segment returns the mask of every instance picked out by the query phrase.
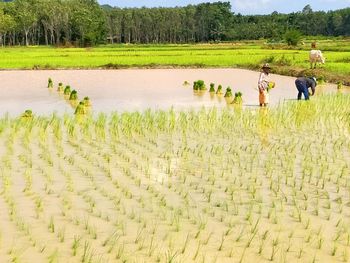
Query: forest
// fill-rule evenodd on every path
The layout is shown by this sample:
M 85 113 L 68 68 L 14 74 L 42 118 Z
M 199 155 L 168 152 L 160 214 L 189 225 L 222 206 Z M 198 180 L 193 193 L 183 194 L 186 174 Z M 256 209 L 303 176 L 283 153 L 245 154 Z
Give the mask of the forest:
M 196 5 L 189 5 L 184 7 L 164 8 L 119 8 L 106 5 L 99 5 L 96 0 L 16 0 L 0 2 L 0 46 L 28 45 L 81 46 L 91 46 L 99 44 L 116 43 L 154 44 L 169 43 L 195 43 L 246 40 L 266 39 L 270 41 L 281 41 L 289 31 L 296 31 L 305 36 L 350 36 L 350 8 L 326 12 L 322 11 L 313 11 L 310 5 L 305 6 L 301 11 L 288 14 L 274 12 L 268 15 L 245 15 L 233 13 L 231 4 L 227 2 L 204 3 Z

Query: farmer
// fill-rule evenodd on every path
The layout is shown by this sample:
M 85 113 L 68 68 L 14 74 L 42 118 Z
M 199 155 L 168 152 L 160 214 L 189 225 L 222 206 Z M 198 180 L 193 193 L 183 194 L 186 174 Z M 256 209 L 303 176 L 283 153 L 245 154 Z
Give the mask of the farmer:
M 268 92 L 269 86 L 269 73 L 271 69 L 271 67 L 267 63 L 263 65 L 261 74 L 260 75 L 258 83 L 259 97 L 259 103 L 261 107 L 263 106 L 267 106 L 269 102 L 269 96 Z
M 317 85 L 317 82 L 315 77 L 310 77 L 312 78 L 306 77 L 300 77 L 295 80 L 295 84 L 298 90 L 298 94 L 297 99 L 300 100 L 303 93 L 304 95 L 305 100 L 309 100 L 309 93 L 308 89 L 311 88 L 312 92 L 311 96 L 313 96 L 315 93 L 315 89 Z

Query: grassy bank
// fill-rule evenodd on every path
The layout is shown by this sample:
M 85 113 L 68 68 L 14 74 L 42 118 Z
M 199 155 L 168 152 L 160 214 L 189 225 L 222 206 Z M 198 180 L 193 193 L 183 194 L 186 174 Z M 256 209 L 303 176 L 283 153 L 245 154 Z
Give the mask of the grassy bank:
M 0 69 L 56 69 L 79 68 L 89 69 L 98 68 L 123 68 L 136 67 L 145 68 L 176 67 L 236 67 L 254 69 L 258 69 L 262 63 L 269 62 L 274 68 L 275 73 L 290 75 L 316 74 L 323 77 L 332 82 L 341 81 L 350 85 L 350 45 L 348 41 L 341 40 L 331 41 L 322 40 L 317 47 L 324 51 L 327 60 L 326 64 L 316 71 L 306 71 L 310 67 L 308 60 L 309 43 L 296 49 L 291 49 L 283 45 L 265 44 L 261 41 L 219 44 L 187 45 L 126 45 L 104 46 L 93 48 L 80 48 L 24 47 L 4 48 L 0 49 Z
M 350 168 L 349 157 L 350 141 L 349 112 L 350 96 L 346 95 L 319 96 L 308 102 L 292 102 L 272 109 L 224 111 L 211 110 L 195 112 L 152 111 L 105 115 L 94 118 L 57 117 L 11 118 L 0 118 L 0 258 L 5 262 L 65 262 L 212 262 L 348 262 L 350 245 L 349 202 Z

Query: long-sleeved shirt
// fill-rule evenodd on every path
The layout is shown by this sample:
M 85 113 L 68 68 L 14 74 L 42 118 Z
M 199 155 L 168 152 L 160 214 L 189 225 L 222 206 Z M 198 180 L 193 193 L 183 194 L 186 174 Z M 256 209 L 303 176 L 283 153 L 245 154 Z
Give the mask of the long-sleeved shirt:
M 314 95 L 316 86 L 316 81 L 315 83 L 314 79 L 306 77 L 300 77 L 296 79 L 298 80 L 305 83 L 305 84 L 307 88 L 311 88 L 312 92 L 312 95 Z
M 260 91 L 263 91 L 268 89 L 269 81 L 269 75 L 267 73 L 263 72 L 261 72 L 258 82 L 258 87 Z

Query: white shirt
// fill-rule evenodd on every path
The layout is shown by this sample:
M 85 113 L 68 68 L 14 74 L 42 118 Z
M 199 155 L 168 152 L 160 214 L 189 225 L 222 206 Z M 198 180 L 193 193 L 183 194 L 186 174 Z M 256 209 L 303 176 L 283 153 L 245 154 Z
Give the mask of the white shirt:
M 269 83 L 269 75 L 264 72 L 263 71 L 260 75 L 258 83 L 258 86 L 259 90 L 267 90 Z

